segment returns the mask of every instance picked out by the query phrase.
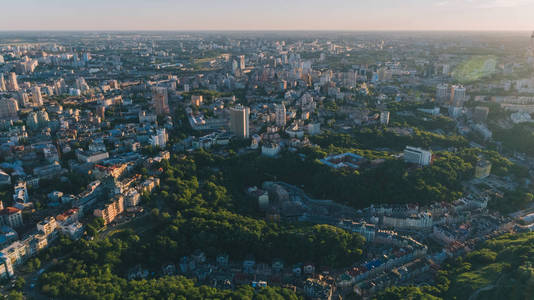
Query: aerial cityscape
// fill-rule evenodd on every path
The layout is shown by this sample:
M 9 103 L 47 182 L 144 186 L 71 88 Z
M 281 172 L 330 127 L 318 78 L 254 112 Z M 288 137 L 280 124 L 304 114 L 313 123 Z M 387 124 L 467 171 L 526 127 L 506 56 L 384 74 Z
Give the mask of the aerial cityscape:
M 258 15 L 245 16 L 246 22 L 259 18 L 255 26 L 237 22 L 215 28 L 192 24 L 198 31 L 171 20 L 142 19 L 129 30 L 108 21 L 110 12 L 103 12 L 101 27 L 86 26 L 84 14 L 75 10 L 69 18 L 80 15 L 80 24 L 58 30 L 57 19 L 42 16 L 42 26 L 29 29 L 6 14 L 13 27 L 0 20 L 0 284 L 1 299 L 534 299 L 534 35 L 533 28 L 506 27 L 504 31 L 481 31 L 460 17 L 453 27 L 396 27 L 395 19 L 376 30 L 331 27 L 303 29 L 281 17 L 268 24 Z M 534 7 L 530 1 L 465 1 L 468 14 L 476 7 L 509 13 Z M 156 1 L 152 13 L 167 16 L 168 1 Z M 152 9 L 132 0 L 131 15 L 142 16 L 142 9 Z M 446 11 L 461 1 L 442 1 L 437 6 Z M 197 14 L 199 4 L 182 4 Z M 314 9 L 326 9 L 324 5 L 309 1 Z M 34 3 L 36 9 L 49 10 L 43 3 Z M 67 13 L 59 6 L 56 17 Z

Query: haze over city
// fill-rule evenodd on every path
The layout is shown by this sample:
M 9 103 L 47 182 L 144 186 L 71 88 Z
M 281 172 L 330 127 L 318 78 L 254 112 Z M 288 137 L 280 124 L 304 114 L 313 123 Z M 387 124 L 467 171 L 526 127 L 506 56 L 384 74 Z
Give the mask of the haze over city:
M 236 300 L 534 300 L 534 31 L 534 0 L 199 0 L 195 1 L 145 0 L 8 0 L 0 2 L 0 299 L 13 300 L 135 300 Z
M 23 0 L 19 1 L 3 1 L 1 7 L 3 12 L 0 21 L 0 30 L 181 30 L 330 30 L 357 31 L 380 30 L 384 31 L 397 30 L 429 30 L 524 31 L 534 29 L 534 21 L 532 14 L 534 7 L 534 0 L 390 0 L 328 0 L 278 0 L 268 1 L 246 0 L 201 0 L 195 1 L 147 0 L 115 0 L 111 1 L 99 0 L 86 1 L 74 0 Z

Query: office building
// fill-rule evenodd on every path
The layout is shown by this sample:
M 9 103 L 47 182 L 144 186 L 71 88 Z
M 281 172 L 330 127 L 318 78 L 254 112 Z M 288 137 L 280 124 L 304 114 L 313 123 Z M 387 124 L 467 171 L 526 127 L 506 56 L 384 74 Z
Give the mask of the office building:
M 408 146 L 407 146 L 404 151 L 404 160 L 409 163 L 412 163 L 424 166 L 431 164 L 432 160 L 432 155 L 431 151 L 423 150 L 424 149 Z
M 7 99 L 0 99 L 0 120 L 15 120 L 19 117 L 18 116 L 17 114 L 19 109 L 17 101 L 13 98 L 9 98 Z
M 170 112 L 169 106 L 168 103 L 168 95 L 167 88 L 163 87 L 153 87 L 152 90 L 152 104 L 156 113 L 156 114 L 161 115 L 169 114 Z
M 242 138 L 249 138 L 249 122 L 250 108 L 239 105 L 235 107 L 230 109 L 230 129 L 237 137 Z

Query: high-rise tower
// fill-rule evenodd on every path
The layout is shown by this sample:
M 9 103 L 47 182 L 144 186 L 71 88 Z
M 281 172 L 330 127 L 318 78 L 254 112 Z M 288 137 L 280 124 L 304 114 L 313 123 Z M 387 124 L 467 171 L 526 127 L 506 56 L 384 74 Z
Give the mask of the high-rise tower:
M 18 83 L 17 80 L 17 75 L 13 72 L 12 71 L 9 75 L 9 87 L 8 89 L 12 91 L 18 91 L 19 89 Z
M 38 86 L 34 86 L 32 89 L 32 97 L 33 103 L 34 105 L 39 107 L 43 105 L 43 101 L 40 87 Z
M 250 108 L 239 105 L 235 107 L 230 109 L 230 129 L 237 137 L 242 138 L 249 138 L 249 122 Z
M 286 109 L 284 104 L 283 103 L 281 104 L 276 106 L 275 112 L 276 118 L 276 125 L 280 127 L 285 127 L 286 123 Z
M 152 104 L 156 112 L 156 114 L 161 115 L 169 114 L 170 111 L 168 103 L 168 93 L 167 88 L 163 87 L 153 87 L 152 90 Z

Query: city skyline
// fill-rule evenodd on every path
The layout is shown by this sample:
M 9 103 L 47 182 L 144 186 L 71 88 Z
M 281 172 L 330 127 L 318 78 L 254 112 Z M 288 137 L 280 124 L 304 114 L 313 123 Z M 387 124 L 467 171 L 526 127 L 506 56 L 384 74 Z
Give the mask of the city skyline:
M 278 0 L 266 2 L 234 0 L 224 1 L 205 0 L 196 2 L 160 0 L 147 2 L 139 0 L 106 2 L 99 0 L 89 2 L 69 1 L 67 6 L 63 0 L 46 1 L 25 0 L 3 4 L 3 8 L 11 13 L 0 20 L 0 31 L 65 30 L 69 31 L 136 30 L 204 31 L 218 30 L 243 31 L 269 30 L 358 31 L 529 31 L 534 30 L 534 20 L 528 15 L 534 8 L 534 0 L 493 0 L 489 1 L 475 0 L 408 0 L 401 3 L 392 0 L 360 1 L 335 0 L 326 2 L 314 0 L 310 1 L 295 0 L 290 3 Z

